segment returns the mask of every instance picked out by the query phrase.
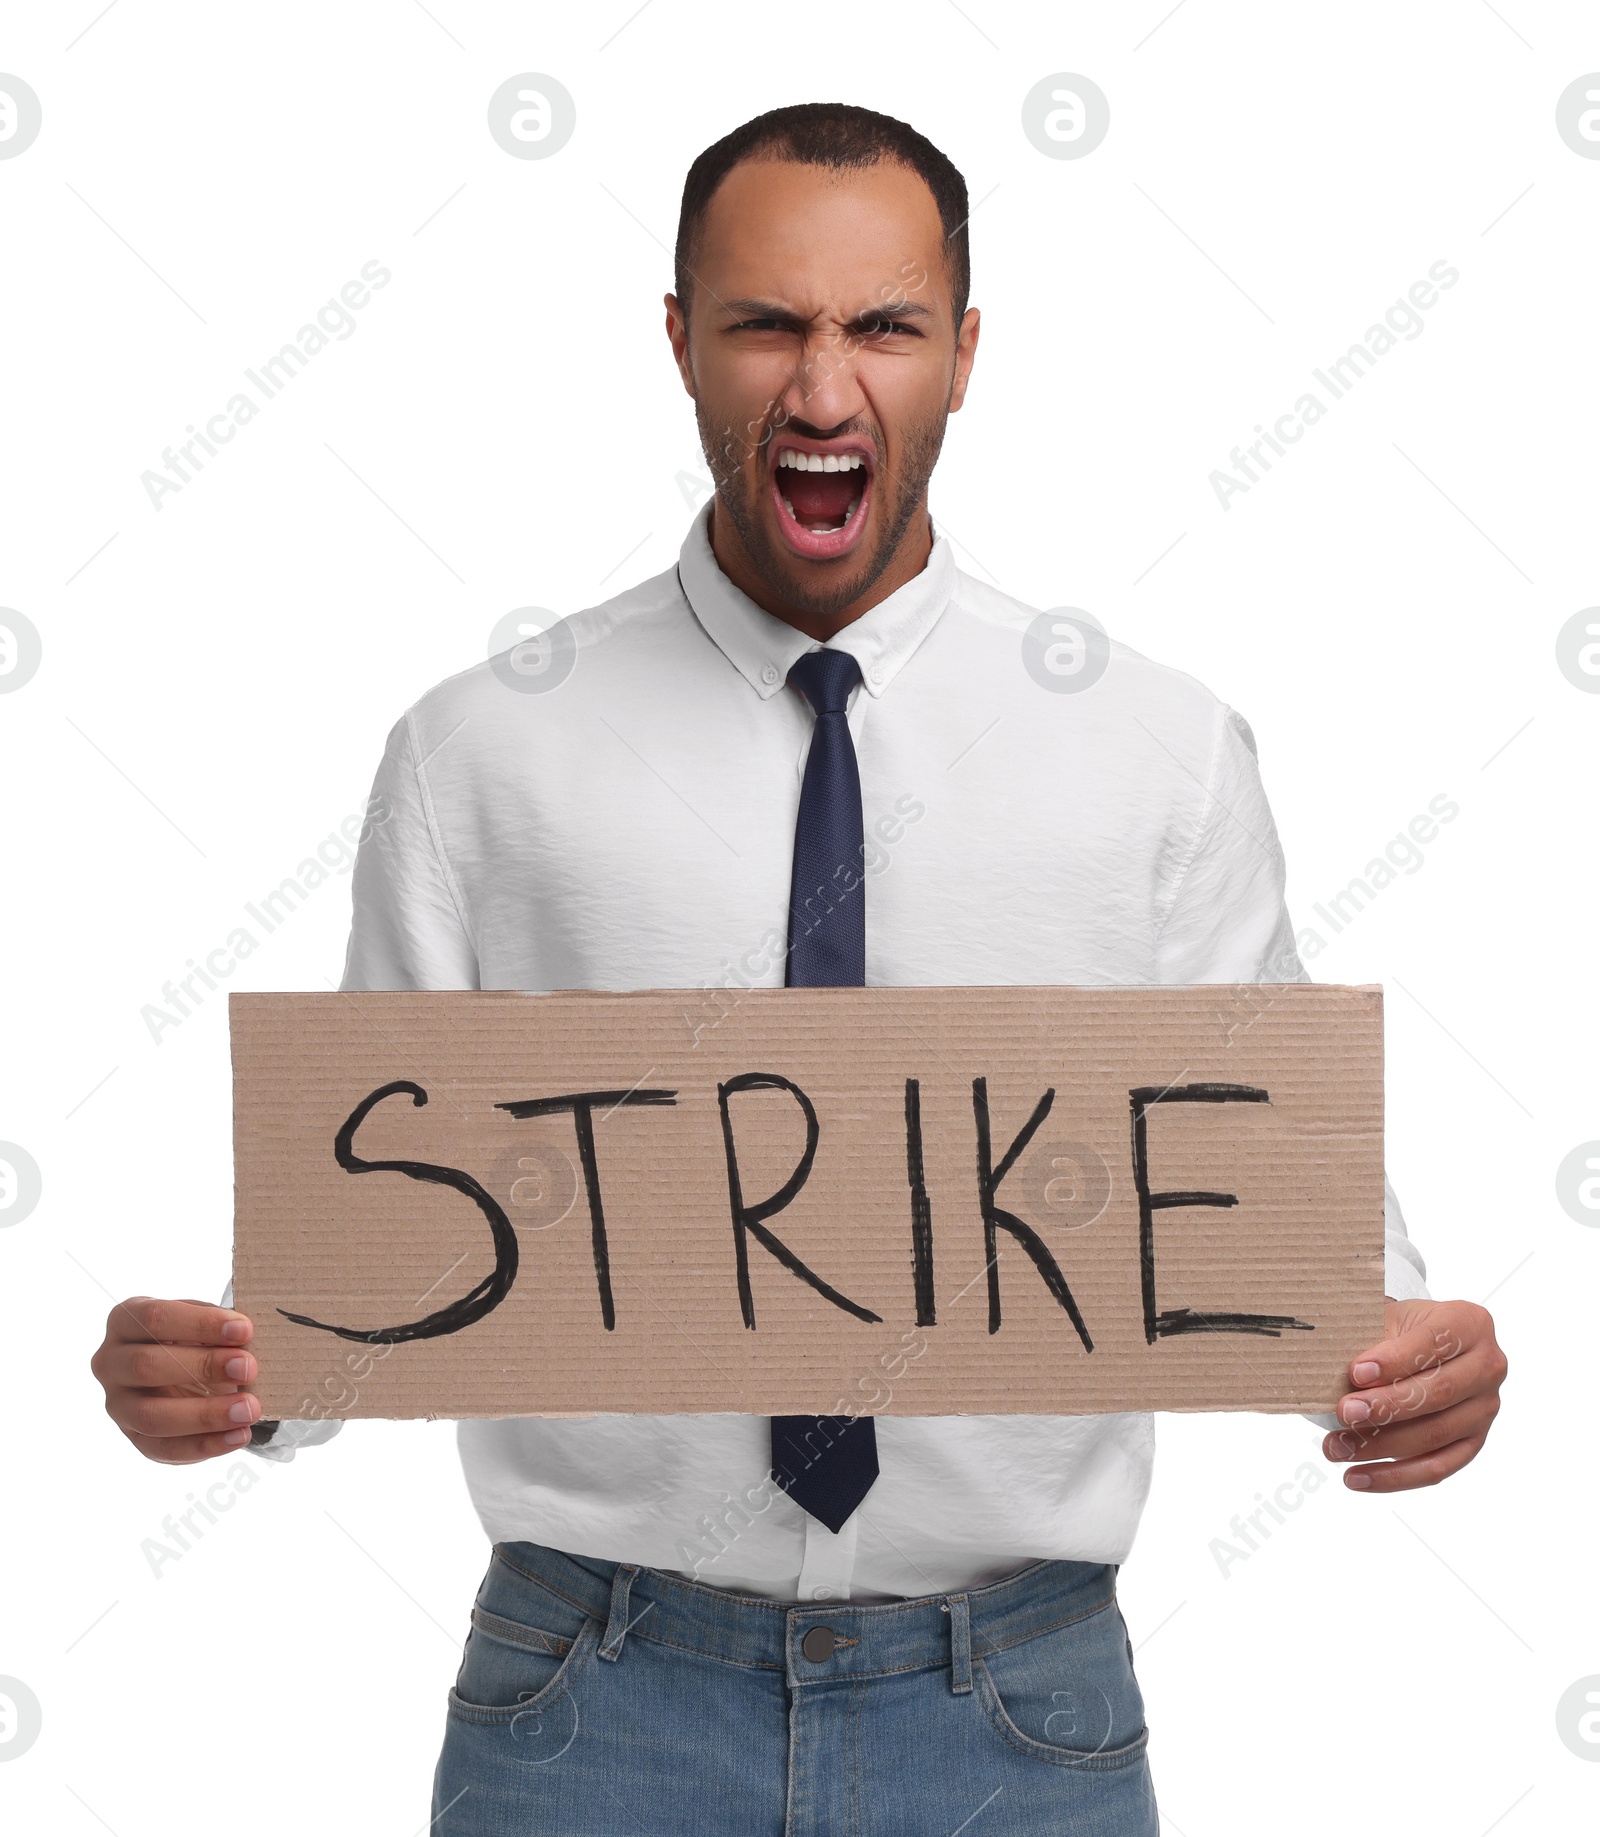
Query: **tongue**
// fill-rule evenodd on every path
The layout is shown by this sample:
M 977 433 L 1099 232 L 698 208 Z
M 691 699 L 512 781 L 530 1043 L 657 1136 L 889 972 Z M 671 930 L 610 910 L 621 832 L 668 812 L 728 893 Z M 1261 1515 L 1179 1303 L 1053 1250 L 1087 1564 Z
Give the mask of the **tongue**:
M 847 519 L 860 492 L 863 475 L 859 470 L 843 473 L 816 473 L 785 469 L 780 475 L 780 489 L 794 509 L 797 519 L 804 524 L 825 522 L 841 526 Z

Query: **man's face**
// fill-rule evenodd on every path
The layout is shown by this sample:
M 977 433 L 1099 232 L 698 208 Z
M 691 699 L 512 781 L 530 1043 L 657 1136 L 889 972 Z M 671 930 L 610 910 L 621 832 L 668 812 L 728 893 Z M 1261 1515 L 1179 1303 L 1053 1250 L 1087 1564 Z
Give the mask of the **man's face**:
M 708 208 L 698 249 L 687 328 L 677 299 L 668 295 L 668 327 L 718 492 L 718 538 L 724 513 L 749 565 L 774 597 L 801 611 L 826 618 L 862 599 L 919 532 L 913 528 L 942 441 L 946 417 L 962 400 L 976 342 L 978 314 L 970 310 L 956 331 L 938 209 L 921 177 L 892 161 L 846 172 L 762 159 L 741 164 L 726 177 Z

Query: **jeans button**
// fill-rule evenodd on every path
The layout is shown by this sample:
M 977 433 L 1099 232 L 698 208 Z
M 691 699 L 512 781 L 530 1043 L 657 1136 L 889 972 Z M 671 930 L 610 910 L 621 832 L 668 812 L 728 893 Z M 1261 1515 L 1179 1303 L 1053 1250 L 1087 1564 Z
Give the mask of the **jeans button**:
M 832 1628 L 821 1625 L 808 1629 L 801 1642 L 801 1650 L 806 1659 L 814 1663 L 822 1663 L 831 1657 L 838 1642 L 836 1634 Z

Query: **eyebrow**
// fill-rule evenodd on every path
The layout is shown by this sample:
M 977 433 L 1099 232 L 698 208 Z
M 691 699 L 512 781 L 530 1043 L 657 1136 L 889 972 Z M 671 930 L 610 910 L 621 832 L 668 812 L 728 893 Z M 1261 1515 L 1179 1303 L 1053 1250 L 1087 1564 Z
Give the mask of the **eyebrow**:
M 846 324 L 851 327 L 890 322 L 929 321 L 936 316 L 932 308 L 920 303 L 906 300 L 861 308 Z M 790 327 L 800 327 L 808 323 L 807 316 L 774 302 L 757 299 L 732 299 L 719 302 L 735 321 L 751 319 L 769 319 Z

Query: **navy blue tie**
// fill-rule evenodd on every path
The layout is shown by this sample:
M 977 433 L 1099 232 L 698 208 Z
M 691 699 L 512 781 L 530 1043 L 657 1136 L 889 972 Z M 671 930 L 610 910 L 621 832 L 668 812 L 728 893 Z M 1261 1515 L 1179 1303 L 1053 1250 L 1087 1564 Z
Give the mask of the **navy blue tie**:
M 849 694 L 862 678 L 857 660 L 846 652 L 823 649 L 805 655 L 793 665 L 787 680 L 805 694 L 817 716 L 804 773 L 794 846 L 786 981 L 790 987 L 865 986 L 864 831 L 858 766 L 845 712 Z M 874 1420 L 870 1417 L 782 1416 L 771 1418 L 772 1477 L 805 1511 L 837 1535 L 877 1479 L 879 1469 Z

